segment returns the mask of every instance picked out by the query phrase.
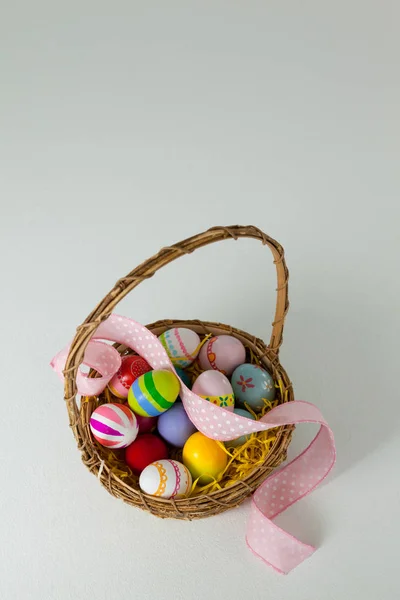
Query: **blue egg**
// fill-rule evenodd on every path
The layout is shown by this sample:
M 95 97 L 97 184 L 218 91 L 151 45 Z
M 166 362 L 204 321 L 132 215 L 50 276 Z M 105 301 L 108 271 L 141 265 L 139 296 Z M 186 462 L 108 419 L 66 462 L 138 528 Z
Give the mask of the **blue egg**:
M 233 440 L 225 442 L 225 446 L 228 448 L 231 447 L 235 448 L 243 444 L 250 438 L 251 434 L 247 434 L 239 437 Z M 243 409 L 237 408 L 234 409 L 234 414 L 255 420 L 255 417 L 248 411 Z
M 236 368 L 232 376 L 231 382 L 235 397 L 239 403 L 243 405 L 247 403 L 253 410 L 257 411 L 262 409 L 264 405 L 263 399 L 274 400 L 276 392 L 275 385 L 272 376 L 264 369 L 256 365 L 245 363 Z
M 189 389 L 193 388 L 192 387 L 191 380 L 187 372 L 186 373 L 183 369 L 176 367 L 175 368 L 176 372 L 178 376 Z

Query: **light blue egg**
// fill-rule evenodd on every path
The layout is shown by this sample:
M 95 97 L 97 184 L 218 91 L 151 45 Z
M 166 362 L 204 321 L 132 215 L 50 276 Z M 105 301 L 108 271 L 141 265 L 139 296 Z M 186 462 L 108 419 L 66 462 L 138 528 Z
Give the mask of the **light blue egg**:
M 187 372 L 186 373 L 183 369 L 176 367 L 175 368 L 175 369 L 179 378 L 181 379 L 186 386 L 190 389 L 192 388 L 191 380 Z
M 236 368 L 232 375 L 231 382 L 235 396 L 238 402 L 243 405 L 247 403 L 253 410 L 257 411 L 262 409 L 264 405 L 263 398 L 273 401 L 276 393 L 275 385 L 272 376 L 264 369 L 256 365 L 245 363 Z
M 233 440 L 225 442 L 225 446 L 228 448 L 231 447 L 235 448 L 243 444 L 250 438 L 251 434 L 247 434 L 239 437 Z M 255 418 L 251 413 L 246 410 L 238 408 L 234 408 L 234 414 L 255 420 Z

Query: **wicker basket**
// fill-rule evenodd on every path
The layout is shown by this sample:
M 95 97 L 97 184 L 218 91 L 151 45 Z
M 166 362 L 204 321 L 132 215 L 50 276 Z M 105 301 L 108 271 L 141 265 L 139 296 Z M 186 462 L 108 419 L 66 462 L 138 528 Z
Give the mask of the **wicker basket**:
M 224 324 L 200 321 L 162 320 L 147 326 L 156 336 L 172 327 L 187 327 L 201 334 L 229 334 L 241 340 L 247 348 L 252 351 L 262 365 L 271 372 L 275 381 L 281 381 L 281 389 L 278 395 L 279 402 L 294 400 L 291 383 L 279 360 L 279 349 L 281 344 L 284 320 L 288 310 L 288 271 L 285 263 L 283 247 L 254 226 L 232 226 L 228 227 L 216 227 L 169 247 L 164 248 L 157 254 L 136 268 L 125 277 L 119 280 L 114 287 L 79 327 L 71 346 L 64 370 L 65 382 L 65 397 L 70 423 L 85 465 L 98 477 L 102 485 L 113 495 L 132 505 L 148 511 L 157 516 L 191 520 L 211 516 L 237 506 L 248 496 L 254 492 L 275 468 L 285 459 L 292 432 L 293 426 L 280 427 L 276 432 L 276 440 L 272 449 L 261 466 L 256 467 L 246 478 L 224 489 L 175 501 L 152 497 L 141 492 L 136 480 L 125 481 L 107 459 L 107 453 L 93 440 L 88 423 L 92 412 L 96 407 L 98 399 L 94 398 L 77 405 L 76 373 L 83 360 L 85 348 L 101 322 L 108 318 L 118 302 L 145 279 L 152 277 L 157 270 L 179 257 L 211 243 L 228 239 L 250 238 L 258 240 L 271 249 L 277 272 L 277 300 L 275 317 L 269 346 L 254 336 Z M 127 351 L 126 347 L 116 346 L 122 354 Z

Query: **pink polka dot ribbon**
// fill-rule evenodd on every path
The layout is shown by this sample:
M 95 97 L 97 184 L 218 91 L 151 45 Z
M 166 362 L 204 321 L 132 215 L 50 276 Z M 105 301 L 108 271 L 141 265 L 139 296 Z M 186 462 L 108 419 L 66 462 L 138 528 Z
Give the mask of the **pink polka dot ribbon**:
M 320 425 L 319 431 L 308 447 L 294 460 L 270 476 L 253 494 L 246 536 L 246 541 L 251 550 L 266 563 L 281 573 L 287 573 L 311 555 L 316 549 L 300 541 L 276 525 L 273 520 L 290 506 L 309 493 L 322 482 L 334 465 L 336 455 L 333 434 L 317 407 L 305 401 L 288 402 L 273 408 L 259 422 L 236 415 L 197 396 L 181 382 L 181 398 L 187 413 L 198 430 L 214 440 L 227 441 L 245 434 L 290 424 L 313 423 Z M 100 324 L 86 349 L 83 364 L 97 370 L 102 377 L 89 379 L 83 371 L 79 370 L 76 379 L 78 393 L 84 395 L 98 395 L 106 386 L 121 364 L 120 354 L 111 346 L 98 340 L 107 340 L 126 345 L 146 359 L 153 369 L 175 370 L 164 348 L 156 336 L 143 326 L 128 318 L 112 314 L 107 320 Z M 68 346 L 53 358 L 51 365 L 61 379 L 69 350 Z

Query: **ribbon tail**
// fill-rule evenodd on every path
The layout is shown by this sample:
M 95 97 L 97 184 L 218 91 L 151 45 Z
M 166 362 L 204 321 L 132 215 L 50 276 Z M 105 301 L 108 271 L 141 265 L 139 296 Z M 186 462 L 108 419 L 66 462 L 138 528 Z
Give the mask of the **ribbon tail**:
M 286 532 L 264 516 L 259 510 L 254 501 L 252 501 L 246 537 L 246 544 L 252 552 L 266 564 L 279 573 L 286 575 L 314 553 L 316 548 L 302 542 Z M 270 548 L 266 553 L 262 536 L 266 536 Z
M 286 574 L 308 558 L 317 548 L 302 542 L 276 525 L 272 520 L 297 501 L 308 494 L 323 481 L 333 467 L 336 455 L 332 432 L 325 423 L 321 422 L 320 430 L 309 446 L 295 459 L 276 473 L 269 477 L 258 489 L 253 495 L 250 515 L 247 528 L 246 541 L 250 549 L 267 564 L 271 566 L 280 573 Z

